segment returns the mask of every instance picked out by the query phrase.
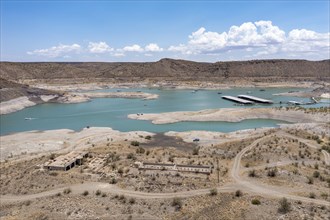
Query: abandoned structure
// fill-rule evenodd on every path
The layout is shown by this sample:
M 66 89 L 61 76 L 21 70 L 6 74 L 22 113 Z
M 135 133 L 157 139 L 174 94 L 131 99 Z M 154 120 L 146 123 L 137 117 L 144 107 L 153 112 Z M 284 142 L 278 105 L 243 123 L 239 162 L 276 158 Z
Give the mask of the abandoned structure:
M 200 173 L 209 174 L 212 172 L 212 168 L 211 166 L 191 165 L 182 165 L 170 164 L 150 163 L 142 162 L 144 163 L 138 162 L 137 161 L 138 169 L 141 170 L 157 170 L 174 171 L 189 172 Z
M 78 153 L 76 150 L 65 155 L 62 155 L 56 158 L 45 163 L 43 167 L 46 169 L 51 170 L 59 170 L 66 171 L 72 168 L 77 165 L 82 165 L 83 161 L 83 159 L 87 157 L 89 153 L 80 151 Z

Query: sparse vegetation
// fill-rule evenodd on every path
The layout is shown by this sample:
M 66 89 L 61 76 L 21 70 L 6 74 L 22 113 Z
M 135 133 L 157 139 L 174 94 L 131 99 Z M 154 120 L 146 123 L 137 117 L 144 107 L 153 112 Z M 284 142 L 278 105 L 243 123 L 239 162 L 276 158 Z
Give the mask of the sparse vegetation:
M 286 199 L 288 198 L 283 197 L 285 198 L 282 198 L 279 202 L 279 206 L 278 210 L 279 212 L 284 214 L 287 213 L 291 210 L 291 203 Z
M 71 189 L 69 188 L 67 188 L 63 190 L 63 193 L 66 194 L 70 194 L 71 193 Z
M 139 146 L 141 144 L 137 141 L 132 141 L 131 144 L 133 146 Z
M 241 197 L 243 194 L 241 190 L 237 190 L 235 193 L 236 198 L 237 197 Z
M 210 190 L 210 196 L 214 196 L 218 194 L 218 192 L 216 188 L 214 188 Z
M 256 176 L 256 171 L 254 169 L 248 172 L 250 173 L 248 174 L 250 178 L 251 177 L 256 177 L 257 175 Z
M 253 205 L 260 205 L 261 204 L 260 200 L 256 199 L 252 199 L 251 202 Z
M 174 198 L 172 201 L 171 205 L 177 209 L 175 210 L 180 210 L 182 207 L 182 200 L 179 198 Z

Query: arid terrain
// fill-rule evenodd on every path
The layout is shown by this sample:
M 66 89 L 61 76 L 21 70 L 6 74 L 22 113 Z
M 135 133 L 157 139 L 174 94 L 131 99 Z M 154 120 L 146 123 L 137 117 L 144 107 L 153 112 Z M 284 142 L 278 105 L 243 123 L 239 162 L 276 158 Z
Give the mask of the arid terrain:
M 248 119 L 274 119 L 292 122 L 276 128 L 261 128 L 242 130 L 226 133 L 206 131 L 196 131 L 156 133 L 141 131 L 120 132 L 109 128 L 87 127 L 78 132 L 68 129 L 19 132 L 1 136 L 0 179 L 0 219 L 8 220 L 19 219 L 153 219 L 325 219 L 329 220 L 330 210 L 330 106 L 317 108 L 292 107 L 217 109 L 207 109 L 199 111 L 166 112 L 155 114 L 134 114 L 126 116 L 135 120 L 149 120 L 155 124 L 174 123 L 184 121 L 222 121 L 237 122 Z M 107 88 L 154 87 L 174 89 L 187 88 L 219 88 L 249 86 L 279 87 L 284 86 L 309 87 L 313 89 L 307 96 L 321 97 L 329 95 L 329 61 L 279 60 L 269 60 L 234 62 L 200 63 L 178 60 L 163 59 L 153 63 L 13 63 L 1 62 L 1 114 L 7 114 L 43 102 L 71 103 L 84 102 L 97 97 L 116 98 L 157 99 L 158 95 L 141 92 L 93 92 L 87 91 Z M 304 96 L 300 93 L 291 95 Z

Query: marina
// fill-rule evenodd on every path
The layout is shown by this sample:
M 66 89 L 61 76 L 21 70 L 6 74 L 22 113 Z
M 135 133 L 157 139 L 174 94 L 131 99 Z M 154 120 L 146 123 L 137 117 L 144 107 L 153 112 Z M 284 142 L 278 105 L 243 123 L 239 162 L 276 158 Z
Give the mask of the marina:
M 273 104 L 273 101 L 261 98 L 255 97 L 256 96 L 244 95 L 238 95 L 238 99 L 239 98 L 252 101 L 255 102 L 267 104 Z
M 254 102 L 250 101 L 243 99 L 231 96 L 222 96 L 222 98 L 228 100 L 241 104 L 254 104 L 252 103 Z

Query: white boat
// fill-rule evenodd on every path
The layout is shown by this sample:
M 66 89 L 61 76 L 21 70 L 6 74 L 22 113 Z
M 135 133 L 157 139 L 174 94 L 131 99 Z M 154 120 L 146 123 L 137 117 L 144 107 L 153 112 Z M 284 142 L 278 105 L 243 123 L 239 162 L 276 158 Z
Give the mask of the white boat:
M 36 118 L 27 117 L 23 119 L 28 120 L 32 120 Z

